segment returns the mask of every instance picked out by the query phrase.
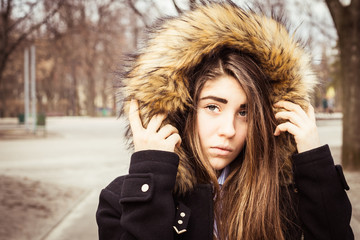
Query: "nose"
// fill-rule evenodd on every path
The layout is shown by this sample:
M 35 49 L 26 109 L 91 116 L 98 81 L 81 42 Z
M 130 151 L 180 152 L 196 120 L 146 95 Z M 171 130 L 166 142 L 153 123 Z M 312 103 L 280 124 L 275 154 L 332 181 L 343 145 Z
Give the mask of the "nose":
M 224 116 L 219 123 L 219 127 L 218 132 L 220 136 L 224 136 L 228 138 L 235 136 L 236 132 L 235 123 L 236 125 L 235 118 L 232 114 L 227 114 L 229 115 L 224 115 Z

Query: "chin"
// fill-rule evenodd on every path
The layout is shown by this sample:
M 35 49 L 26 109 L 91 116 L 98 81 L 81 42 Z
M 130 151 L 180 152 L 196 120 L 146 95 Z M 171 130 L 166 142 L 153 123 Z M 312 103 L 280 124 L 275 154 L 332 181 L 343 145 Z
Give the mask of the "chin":
M 221 170 L 227 166 L 227 165 L 228 164 L 224 163 L 219 164 L 219 163 L 214 164 L 210 163 L 213 169 L 218 171 Z

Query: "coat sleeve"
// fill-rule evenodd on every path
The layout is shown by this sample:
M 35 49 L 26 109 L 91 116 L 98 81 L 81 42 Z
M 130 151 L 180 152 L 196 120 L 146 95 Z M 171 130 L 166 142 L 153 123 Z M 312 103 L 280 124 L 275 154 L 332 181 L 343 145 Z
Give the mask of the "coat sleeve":
M 124 240 L 125 239 L 147 240 L 156 239 L 163 239 L 172 240 L 174 234 L 173 225 L 175 217 L 175 205 L 172 193 L 174 187 L 179 159 L 175 153 L 149 150 L 134 153 L 131 158 L 129 174 L 115 180 L 101 192 L 99 203 L 96 215 L 99 234 L 99 239 L 109 240 L 114 239 Z
M 329 147 L 326 145 L 319 148 L 293 156 L 295 182 L 299 195 L 299 216 L 303 226 L 304 236 L 305 240 L 319 240 L 323 239 L 330 240 L 346 240 L 355 239 L 350 225 L 351 213 L 352 211 L 351 204 L 344 189 L 349 190 L 340 165 L 335 166 L 331 154 Z

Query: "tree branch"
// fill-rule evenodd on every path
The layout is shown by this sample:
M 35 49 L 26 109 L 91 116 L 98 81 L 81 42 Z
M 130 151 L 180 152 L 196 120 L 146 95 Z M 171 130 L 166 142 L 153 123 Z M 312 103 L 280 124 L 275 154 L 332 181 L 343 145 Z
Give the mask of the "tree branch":
M 140 17 L 143 22 L 146 28 L 147 27 L 148 27 L 146 18 L 145 17 L 136 7 L 132 1 L 133 0 L 127 0 L 127 2 L 130 7 L 134 12 L 134 13 Z
M 340 0 L 325 0 L 326 3 L 329 9 L 331 15 L 333 19 L 335 27 L 336 28 L 338 33 L 340 32 L 340 26 L 341 28 L 340 20 L 342 16 L 344 9 L 344 8 L 340 2 L 338 1 Z
M 34 25 L 27 31 L 21 34 L 13 44 L 7 48 L 2 49 L 3 51 L 1 58 L 0 67 L 0 85 L 2 81 L 2 71 L 5 69 L 6 63 L 9 57 L 24 40 L 34 31 L 49 20 L 59 9 L 61 6 L 63 1 L 59 0 L 57 7 L 52 10 L 42 21 L 35 25 Z
M 1 0 L 1 9 L 0 14 L 1 12 L 1 18 L 5 20 L 5 19 L 8 20 L 12 9 L 12 0 L 8 0 L 8 1 L 5 7 L 5 4 L 3 0 Z M 6 9 L 7 10 L 2 10 L 5 9 L 6 6 Z
M 57 7 L 52 10 L 42 21 L 37 24 L 32 26 L 29 30 L 22 34 L 20 36 L 10 48 L 7 52 L 10 54 L 11 54 L 11 52 L 15 50 L 20 43 L 25 39 L 34 31 L 39 28 L 39 27 L 45 23 L 58 11 L 61 6 L 63 1 L 59 0 L 58 3 Z
M 30 3 L 28 4 L 30 8 L 30 9 L 26 15 L 21 18 L 17 19 L 7 30 L 9 32 L 20 23 L 25 20 L 32 14 L 33 14 L 33 8 L 40 2 L 37 2 L 39 1 L 35 2 L 31 4 Z

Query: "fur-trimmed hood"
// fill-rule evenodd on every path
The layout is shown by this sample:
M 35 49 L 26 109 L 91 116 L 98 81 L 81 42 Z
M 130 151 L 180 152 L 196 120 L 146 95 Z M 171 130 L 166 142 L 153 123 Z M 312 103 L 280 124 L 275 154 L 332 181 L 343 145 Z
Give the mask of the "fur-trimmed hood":
M 228 47 L 248 53 L 256 58 L 264 72 L 268 75 L 271 82 L 271 99 L 274 104 L 281 99 L 290 100 L 305 107 L 309 101 L 309 95 L 317 81 L 310 65 L 310 57 L 305 53 L 301 44 L 295 40 L 293 35 L 289 35 L 287 29 L 281 22 L 252 11 L 246 11 L 231 3 L 213 3 L 199 6 L 194 10 L 185 13 L 177 17 L 164 19 L 156 26 L 150 29 L 147 44 L 132 61 L 130 68 L 121 81 L 122 86 L 120 89 L 124 102 L 122 111 L 127 113 L 130 99 L 134 98 L 138 100 L 141 108 L 140 114 L 145 126 L 154 114 L 165 113 L 169 114 L 168 121 L 175 126 L 181 125 L 188 108 L 193 103 L 189 93 L 189 75 L 205 56 L 212 54 L 221 48 Z M 176 188 L 181 192 L 186 192 L 194 183 L 191 165 L 183 156 L 182 149 L 179 149 L 180 162 L 178 172 Z M 287 149 L 288 155 L 292 154 L 293 146 L 281 146 Z

